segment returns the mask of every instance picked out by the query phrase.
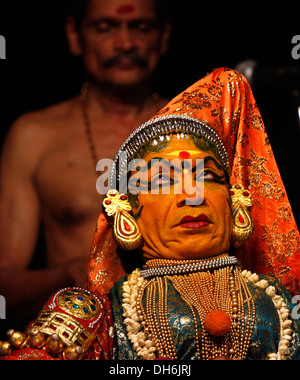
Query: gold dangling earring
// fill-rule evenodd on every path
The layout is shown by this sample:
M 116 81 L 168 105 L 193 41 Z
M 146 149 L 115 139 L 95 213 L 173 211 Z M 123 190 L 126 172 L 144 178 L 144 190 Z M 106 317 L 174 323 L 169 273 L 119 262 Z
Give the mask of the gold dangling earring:
M 114 216 L 113 231 L 113 237 L 119 247 L 125 250 L 133 250 L 137 248 L 141 245 L 142 241 L 142 237 L 137 224 L 133 217 L 128 213 L 132 210 L 128 199 L 127 195 L 121 194 L 116 190 L 111 190 L 107 193 L 107 197 L 103 200 L 103 205 L 108 216 Z
M 229 192 L 231 197 L 232 203 L 233 219 L 234 225 L 232 235 L 233 240 L 239 242 L 243 242 L 250 238 L 254 230 L 254 223 L 252 218 L 248 210 L 252 206 L 251 195 L 250 191 L 245 190 L 243 186 L 237 184 L 232 187 Z

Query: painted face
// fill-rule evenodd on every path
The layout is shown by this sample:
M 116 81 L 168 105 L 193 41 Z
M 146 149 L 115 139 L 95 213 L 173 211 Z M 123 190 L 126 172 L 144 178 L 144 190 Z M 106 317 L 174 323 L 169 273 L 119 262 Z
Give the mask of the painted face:
M 141 191 L 136 195 L 128 195 L 133 209 L 133 212 L 144 239 L 144 244 L 142 248 L 145 259 L 161 258 L 172 259 L 194 259 L 214 256 L 228 251 L 232 229 L 232 218 L 230 200 L 226 177 L 220 162 L 212 151 L 205 148 L 199 148 L 192 139 L 177 140 L 173 138 L 163 150 L 149 153 L 144 159 L 147 163 L 147 169 L 140 176 Z M 163 169 L 159 171 L 153 169 L 151 162 L 157 162 L 157 158 L 178 163 L 177 167 L 170 168 L 168 176 Z M 155 189 L 155 194 L 145 191 L 145 187 L 148 182 L 148 189 Z M 170 189 L 169 194 L 165 194 L 164 188 Z M 187 159 L 188 165 L 182 164 Z
M 79 35 L 80 47 L 78 51 L 78 55 L 82 55 L 87 71 L 92 79 L 100 84 L 107 83 L 122 86 L 136 85 L 150 78 L 159 61 L 161 55 L 165 53 L 167 44 L 168 34 L 161 31 L 157 24 L 154 0 L 90 0 L 86 14 L 83 20 L 81 30 Z

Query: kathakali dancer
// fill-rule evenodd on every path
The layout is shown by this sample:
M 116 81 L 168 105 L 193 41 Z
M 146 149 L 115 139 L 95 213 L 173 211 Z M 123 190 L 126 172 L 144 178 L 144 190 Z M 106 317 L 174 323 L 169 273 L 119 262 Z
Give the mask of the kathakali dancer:
M 110 177 L 111 188 L 103 202 L 104 209 L 99 218 L 92 246 L 87 276 L 87 290 L 70 288 L 61 290 L 52 296 L 39 315 L 24 334 L 10 330 L 8 342 L 0 342 L 0 353 L 7 359 L 155 359 L 159 358 L 212 360 L 217 359 L 246 359 L 267 360 L 300 359 L 299 308 L 290 295 L 299 291 L 300 265 L 300 243 L 299 234 L 292 212 L 265 130 L 264 125 L 248 83 L 240 74 L 232 70 L 222 68 L 215 70 L 175 98 L 151 120 L 141 126 L 124 142 L 115 158 Z

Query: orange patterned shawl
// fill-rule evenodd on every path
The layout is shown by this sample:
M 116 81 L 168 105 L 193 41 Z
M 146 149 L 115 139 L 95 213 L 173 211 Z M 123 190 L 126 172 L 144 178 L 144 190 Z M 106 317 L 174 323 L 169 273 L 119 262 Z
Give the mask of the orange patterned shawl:
M 255 224 L 255 231 L 251 238 L 240 248 L 234 248 L 244 267 L 257 273 L 268 274 L 277 279 L 294 294 L 300 290 L 300 237 L 292 211 L 265 129 L 261 116 L 249 85 L 243 76 L 235 71 L 224 68 L 216 69 L 175 98 L 154 117 L 172 114 L 190 116 L 203 122 L 215 130 L 224 143 L 230 160 L 231 173 L 230 184 L 240 183 L 252 193 L 253 205 L 251 213 Z M 126 273 L 116 252 L 116 246 L 111 235 L 111 229 L 105 218 L 104 214 L 100 214 L 92 245 L 88 271 L 88 287 L 94 291 L 108 293 L 116 280 Z

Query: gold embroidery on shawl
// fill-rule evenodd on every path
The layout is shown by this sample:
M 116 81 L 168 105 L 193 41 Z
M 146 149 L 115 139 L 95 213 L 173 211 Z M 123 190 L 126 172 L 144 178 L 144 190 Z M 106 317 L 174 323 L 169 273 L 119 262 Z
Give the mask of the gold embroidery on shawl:
M 266 164 L 268 160 L 267 159 L 263 157 L 259 157 L 251 147 L 251 158 L 247 160 L 247 165 L 249 168 L 249 183 L 255 185 L 259 185 L 261 182 L 262 178 L 262 174 L 264 174 L 268 177 L 268 171 L 264 164 Z
M 243 157 L 239 155 L 237 158 L 237 162 L 235 166 L 234 164 L 234 169 L 233 174 L 235 178 L 236 183 L 237 182 L 241 181 L 243 184 L 244 180 L 244 172 L 245 162 L 244 157 Z
M 248 112 L 249 116 L 246 117 L 244 121 L 246 126 L 246 127 L 250 128 L 251 127 L 255 129 L 256 130 L 264 130 L 264 125 L 261 116 L 255 113 L 255 109 L 257 108 L 256 104 L 254 105 L 251 103 L 249 103 L 248 108 Z
M 104 253 L 100 250 L 99 251 L 98 245 L 96 245 L 92 248 L 91 253 L 91 258 L 95 260 L 95 263 L 96 265 L 101 263 L 104 257 Z
M 283 221 L 288 222 L 290 220 L 291 216 L 291 209 L 284 205 L 279 208 L 279 216 Z
M 108 276 L 108 272 L 105 270 L 99 270 L 95 278 L 95 282 L 98 284 L 99 284 L 103 285 L 106 281 Z
M 242 147 L 245 148 L 245 145 L 246 147 L 249 143 L 249 138 L 247 134 L 245 133 L 243 133 L 239 140 Z
M 234 112 L 233 117 L 231 123 L 231 136 L 233 136 L 235 134 L 239 124 L 240 112 L 241 107 L 239 106 L 237 110 Z
M 293 253 L 299 251 L 300 243 L 299 239 L 297 237 L 296 232 L 294 229 L 285 234 L 278 231 L 278 220 L 275 220 L 273 224 L 269 226 L 261 226 L 264 232 L 261 238 L 261 240 L 266 242 L 266 247 L 271 259 L 275 259 L 280 263 L 284 263 Z
M 270 173 L 269 180 L 268 182 L 264 182 L 262 185 L 262 195 L 270 199 L 280 200 L 281 197 L 282 199 L 285 195 L 281 188 L 276 189 L 277 183 L 278 181 L 274 173 Z

